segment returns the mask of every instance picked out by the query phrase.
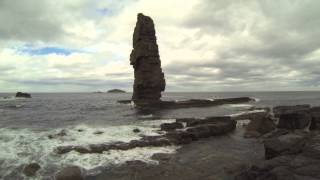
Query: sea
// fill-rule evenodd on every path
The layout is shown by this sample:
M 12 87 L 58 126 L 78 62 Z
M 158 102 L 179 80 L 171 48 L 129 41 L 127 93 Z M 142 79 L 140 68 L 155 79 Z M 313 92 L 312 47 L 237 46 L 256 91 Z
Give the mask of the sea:
M 117 141 L 128 142 L 135 139 L 139 139 L 144 135 L 159 135 L 159 125 L 164 122 L 173 122 L 176 118 L 230 115 L 249 111 L 254 107 L 271 107 L 281 105 L 309 104 L 313 106 L 320 106 L 320 92 L 306 92 L 300 91 L 298 92 L 180 92 L 164 93 L 162 99 L 167 100 L 208 99 L 239 97 L 252 97 L 256 101 L 242 104 L 233 104 L 211 107 L 145 111 L 141 111 L 135 108 L 133 104 L 119 104 L 117 100 L 126 100 L 131 98 L 132 93 L 31 93 L 32 98 L 15 98 L 13 93 L 0 93 L 0 180 L 31 179 L 21 173 L 24 165 L 34 162 L 41 165 L 38 175 L 32 179 L 52 179 L 54 173 L 63 167 L 71 165 L 79 166 L 91 173 L 99 173 L 96 169 L 103 167 L 116 166 L 132 160 L 138 160 L 153 164 L 159 163 L 149 157 L 156 153 L 167 153 L 172 154 L 177 152 L 180 146 L 137 148 L 128 151 L 113 150 L 99 154 L 80 154 L 76 152 L 72 152 L 62 155 L 56 154 L 54 150 L 57 146 L 70 145 L 81 145 L 105 143 L 111 143 Z M 62 131 L 66 132 L 65 136 L 54 138 L 47 138 Z M 250 149 L 244 145 L 238 151 Z M 137 127 L 141 133 L 133 132 Z

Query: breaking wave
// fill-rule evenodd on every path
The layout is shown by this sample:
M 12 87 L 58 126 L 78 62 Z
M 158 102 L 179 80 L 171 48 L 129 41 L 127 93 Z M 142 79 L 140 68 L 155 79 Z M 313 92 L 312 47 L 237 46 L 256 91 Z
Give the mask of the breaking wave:
M 106 166 L 125 163 L 126 161 L 133 160 L 140 160 L 149 163 L 158 163 L 150 158 L 154 153 L 174 153 L 178 147 L 174 146 L 164 147 L 157 147 L 137 148 L 125 151 L 117 150 L 113 150 L 107 151 L 101 154 L 82 154 L 73 151 L 67 154 L 59 155 L 54 153 L 54 149 L 59 146 L 70 145 L 80 145 L 104 143 L 119 141 L 128 142 L 135 139 L 140 139 L 142 135 L 156 135 L 160 134 L 158 125 L 164 121 L 159 121 L 152 122 L 142 122 L 138 125 L 108 126 L 110 127 L 92 127 L 84 124 L 62 129 L 56 129 L 49 131 L 35 131 L 28 129 L 18 129 L 0 128 L 0 174 L 1 174 L 0 178 L 9 179 L 22 179 L 24 178 L 21 172 L 23 165 L 35 162 L 41 165 L 41 169 L 39 172 L 40 176 L 36 176 L 41 179 L 52 176 L 52 174 L 65 165 L 75 165 L 80 166 L 88 170 L 103 166 Z M 65 135 L 56 137 L 51 139 L 48 136 L 64 131 Z M 140 133 L 134 133 L 132 129 L 139 128 Z

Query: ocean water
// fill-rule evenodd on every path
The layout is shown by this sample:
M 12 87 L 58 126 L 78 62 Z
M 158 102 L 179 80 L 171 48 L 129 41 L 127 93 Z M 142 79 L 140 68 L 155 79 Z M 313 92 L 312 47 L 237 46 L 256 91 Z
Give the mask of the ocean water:
M 150 148 L 138 148 L 126 151 L 109 151 L 102 154 L 81 154 L 73 152 L 62 155 L 55 154 L 54 150 L 57 146 L 66 145 L 81 145 L 119 141 L 127 142 L 134 139 L 139 139 L 143 135 L 159 135 L 159 125 L 164 122 L 172 122 L 175 118 L 188 117 L 200 117 L 222 115 L 229 115 L 248 111 L 251 107 L 256 106 L 260 107 L 282 105 L 309 104 L 316 106 L 320 106 L 320 92 L 218 92 L 214 93 L 163 93 L 163 100 L 179 100 L 201 98 L 209 99 L 246 96 L 256 98 L 255 102 L 240 104 L 235 104 L 203 108 L 194 108 L 143 112 L 137 111 L 132 105 L 118 104 L 117 100 L 131 99 L 131 93 L 118 94 L 100 93 L 32 93 L 32 99 L 14 98 L 12 94 L 0 93 L 0 179 L 28 179 L 21 172 L 24 165 L 35 161 L 41 165 L 41 169 L 35 179 L 49 179 L 61 167 L 69 165 L 77 165 L 89 170 L 93 170 L 99 167 L 119 165 L 129 160 L 140 160 L 149 163 L 158 163 L 150 158 L 154 153 L 175 153 L 179 147 L 174 146 Z M 63 130 L 68 135 L 49 140 L 48 135 L 56 134 Z M 132 132 L 136 127 L 142 131 L 138 133 Z M 96 135 L 97 130 L 104 133 Z

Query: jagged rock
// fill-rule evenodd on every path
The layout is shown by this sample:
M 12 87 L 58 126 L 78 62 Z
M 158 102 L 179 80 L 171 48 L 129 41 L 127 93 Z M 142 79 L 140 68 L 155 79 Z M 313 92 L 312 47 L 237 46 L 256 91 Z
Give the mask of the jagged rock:
M 32 164 L 28 164 L 24 166 L 23 171 L 24 174 L 29 177 L 34 176 L 35 176 L 36 172 L 42 167 L 37 163 L 30 163 Z
M 178 122 L 173 122 L 175 123 L 164 123 L 160 125 L 161 130 L 164 131 L 171 131 L 176 129 L 180 129 L 183 128 L 183 124 Z
M 85 178 L 85 173 L 83 169 L 79 167 L 75 166 L 69 166 L 59 171 L 55 176 L 55 180 L 84 180 Z
M 134 81 L 132 101 L 133 99 L 137 105 L 140 102 L 155 102 L 160 100 L 161 96 L 161 92 L 165 90 L 165 83 L 164 74 L 161 68 L 161 64 L 155 31 L 153 20 L 149 17 L 139 13 L 137 19 L 137 21 L 133 36 L 133 49 L 130 55 L 130 63 L 134 69 Z
M 19 92 L 17 92 L 15 96 L 16 97 L 30 98 L 31 98 L 31 94 L 27 93 Z

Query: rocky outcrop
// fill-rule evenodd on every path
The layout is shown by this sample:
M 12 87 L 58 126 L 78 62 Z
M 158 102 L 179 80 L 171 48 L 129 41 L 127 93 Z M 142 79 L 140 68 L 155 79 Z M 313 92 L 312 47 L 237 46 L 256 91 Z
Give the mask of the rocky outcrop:
M 312 123 L 310 129 L 314 130 L 315 129 L 320 129 L 320 106 L 316 106 L 318 107 L 312 107 L 311 109 Z
M 81 153 L 101 153 L 105 151 L 114 150 L 127 150 L 140 147 L 160 147 L 164 146 L 177 145 L 188 144 L 199 139 L 206 138 L 213 136 L 217 136 L 226 134 L 232 131 L 236 128 L 236 121 L 229 119 L 231 118 L 212 117 L 201 119 L 193 119 L 192 124 L 191 122 L 187 123 L 187 128 L 182 129 L 181 119 L 175 121 L 179 121 L 171 124 L 166 123 L 161 126 L 169 131 L 164 135 L 152 136 L 145 136 L 138 140 L 133 140 L 129 142 L 116 142 L 109 144 L 92 144 L 88 145 L 68 146 L 60 146 L 55 149 L 56 154 L 63 154 L 67 153 L 71 151 L 75 151 Z
M 313 180 L 320 179 L 320 135 L 316 133 L 316 134 L 297 135 L 290 135 L 291 137 L 286 136 L 283 141 L 284 145 L 278 144 L 275 146 L 280 146 L 279 150 L 286 145 L 287 153 L 277 153 L 273 158 L 257 164 L 252 166 L 250 169 L 244 171 L 236 176 L 234 180 L 301 180 Z M 303 145 L 294 145 L 298 142 L 303 143 Z
M 218 106 L 220 105 L 231 104 L 246 103 L 255 100 L 249 97 L 238 97 L 236 98 L 227 98 L 210 100 L 204 99 L 193 99 L 181 101 L 152 101 L 154 102 L 148 101 L 139 101 L 138 105 L 136 102 L 137 107 L 148 109 L 175 109 L 184 108 L 203 107 Z M 132 100 L 120 100 L 117 102 L 124 104 L 130 104 Z
M 271 159 L 278 156 L 283 155 L 290 155 L 300 153 L 301 149 L 305 145 L 306 139 L 305 135 L 301 134 L 296 134 L 290 133 L 278 137 L 267 139 L 264 141 L 265 153 L 265 159 Z
M 41 166 L 37 163 L 32 163 L 25 165 L 23 169 L 23 173 L 27 176 L 29 177 L 34 176 L 35 176 L 38 170 L 40 170 Z
M 295 130 L 293 129 L 301 129 L 305 128 L 309 125 L 311 124 L 312 120 L 311 106 L 309 105 L 297 105 L 295 106 L 278 106 L 273 108 L 273 112 L 275 117 L 279 118 L 278 127 L 278 128 Z
M 280 117 L 280 115 L 284 114 L 295 113 L 293 112 L 309 111 L 311 107 L 311 106 L 307 104 L 303 104 L 301 105 L 285 106 L 277 106 L 273 108 L 273 112 L 275 117 Z
M 55 176 L 55 180 L 84 180 L 85 178 L 85 173 L 83 169 L 79 167 L 75 166 L 69 166 L 59 171 Z
M 17 92 L 15 96 L 16 97 L 29 98 L 31 98 L 31 94 L 27 93 L 19 92 Z
M 164 131 L 171 131 L 176 129 L 180 129 L 183 128 L 183 124 L 178 122 L 174 122 L 172 123 L 164 123 L 160 125 L 161 130 Z
M 246 126 L 245 137 L 259 137 L 274 130 L 276 127 L 275 123 L 271 116 L 266 112 L 261 112 L 261 114 L 260 116 L 256 116 L 250 120 L 249 124 Z
M 130 55 L 130 63 L 134 69 L 134 77 L 133 94 L 132 99 L 135 103 L 144 102 L 155 102 L 160 100 L 161 96 L 161 92 L 165 90 L 165 83 L 164 74 L 161 68 L 161 64 L 155 31 L 153 20 L 149 17 L 139 13 L 137 19 L 136 28 L 135 26 L 133 37 L 133 49 Z
M 310 113 L 308 112 L 295 112 L 293 113 L 281 114 L 279 118 L 278 128 L 289 129 L 293 130 L 296 129 L 301 129 L 305 128 L 311 123 L 312 117 Z

